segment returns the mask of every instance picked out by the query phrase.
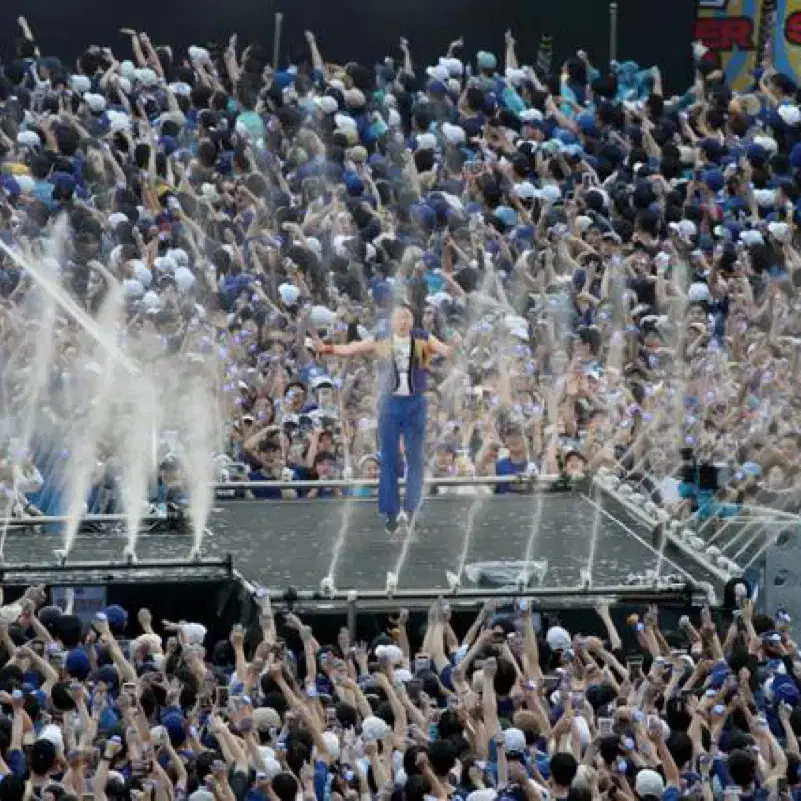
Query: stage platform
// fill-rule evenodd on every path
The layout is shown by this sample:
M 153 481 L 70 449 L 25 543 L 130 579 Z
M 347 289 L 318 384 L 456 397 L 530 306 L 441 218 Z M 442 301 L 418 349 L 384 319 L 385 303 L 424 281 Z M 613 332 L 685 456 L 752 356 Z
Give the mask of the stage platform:
M 320 593 L 321 580 L 330 575 L 339 596 L 354 588 L 362 595 L 385 595 L 388 572 L 397 574 L 397 598 L 421 597 L 451 590 L 448 574 L 455 574 L 463 561 L 460 583 L 462 594 L 512 586 L 523 571 L 522 561 L 527 554 L 531 562 L 525 574 L 531 578 L 526 592 L 546 596 L 581 587 L 602 595 L 608 587 L 655 588 L 660 585 L 697 587 L 702 582 L 719 585 L 718 579 L 681 553 L 668 550 L 661 559 L 651 544 L 652 531 L 609 494 L 576 490 L 563 492 L 544 491 L 533 495 L 481 497 L 442 495 L 425 500 L 412 539 L 391 541 L 384 532 L 375 499 L 219 502 L 208 521 L 196 573 L 205 565 L 214 565 L 215 579 L 228 568 L 249 587 L 266 587 L 278 595 L 291 585 L 303 595 Z M 79 534 L 64 569 L 98 563 L 98 569 L 86 574 L 85 583 L 104 581 L 152 581 L 191 569 L 192 537 L 185 533 L 142 533 L 136 544 L 137 565 L 124 566 L 125 535 L 110 526 L 100 526 L 104 531 Z M 63 547 L 60 536 L 28 528 L 9 529 L 5 542 L 3 580 L 21 583 L 26 569 L 32 576 L 37 568 L 56 565 L 53 551 Z M 594 559 L 590 562 L 593 533 L 597 536 Z M 167 570 L 158 567 L 163 559 L 173 566 Z M 56 579 L 35 575 L 54 584 Z

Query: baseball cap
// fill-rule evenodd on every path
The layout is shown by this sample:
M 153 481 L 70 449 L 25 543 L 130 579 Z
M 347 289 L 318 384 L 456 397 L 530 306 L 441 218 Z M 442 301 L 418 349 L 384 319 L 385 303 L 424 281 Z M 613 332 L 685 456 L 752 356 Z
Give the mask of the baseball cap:
M 635 787 L 639 798 L 654 797 L 661 799 L 665 789 L 665 784 L 663 778 L 655 771 L 651 769 L 643 769 L 637 773 Z

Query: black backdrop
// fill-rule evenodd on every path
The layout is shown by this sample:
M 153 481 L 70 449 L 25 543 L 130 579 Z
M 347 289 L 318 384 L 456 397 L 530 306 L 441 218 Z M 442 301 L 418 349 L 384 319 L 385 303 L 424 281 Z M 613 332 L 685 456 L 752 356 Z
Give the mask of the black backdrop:
M 111 46 L 119 58 L 130 57 L 130 46 L 118 33 L 120 26 L 148 31 L 154 43 L 181 47 L 213 40 L 224 42 L 236 31 L 242 44 L 259 40 L 272 52 L 273 14 L 280 10 L 284 15 L 283 53 L 303 54 L 303 29 L 315 30 L 324 58 L 340 63 L 354 59 L 366 64 L 396 53 L 399 35 L 409 38 L 416 63 L 429 64 L 460 34 L 466 39 L 464 57 L 473 58 L 478 49 L 488 49 L 502 57 L 504 29 L 514 29 L 521 58 L 532 62 L 542 33 L 553 35 L 555 58 L 563 61 L 575 48 L 585 48 L 596 63 L 603 64 L 609 56 L 609 8 L 606 0 L 359 0 L 122 0 L 1 0 L 0 5 L 0 53 L 7 59 L 12 52 L 18 14 L 26 14 L 44 53 L 71 59 L 90 44 Z M 696 0 L 619 0 L 618 57 L 661 67 L 669 89 L 680 92 L 691 80 L 690 51 Z

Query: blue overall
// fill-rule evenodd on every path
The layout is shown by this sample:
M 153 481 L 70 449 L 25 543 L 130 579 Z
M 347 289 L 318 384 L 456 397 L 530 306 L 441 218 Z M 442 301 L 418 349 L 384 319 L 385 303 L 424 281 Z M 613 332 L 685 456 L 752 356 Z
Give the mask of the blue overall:
M 424 476 L 425 455 L 426 413 L 427 401 L 425 397 L 427 357 L 420 358 L 421 345 L 427 354 L 428 332 L 413 330 L 409 371 L 409 395 L 397 395 L 392 393 L 398 388 L 399 380 L 395 360 L 391 353 L 379 407 L 378 436 L 381 453 L 379 484 L 379 512 L 391 519 L 396 519 L 401 509 L 399 485 L 402 467 L 400 451 L 400 441 L 403 436 L 406 467 L 406 491 L 404 501 L 404 509 L 410 516 L 416 512 L 422 500 Z

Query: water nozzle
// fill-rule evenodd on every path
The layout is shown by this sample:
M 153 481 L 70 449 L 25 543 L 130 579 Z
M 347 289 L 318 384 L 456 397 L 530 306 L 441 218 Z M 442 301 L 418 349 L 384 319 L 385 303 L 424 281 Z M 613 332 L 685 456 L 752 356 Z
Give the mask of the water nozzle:
M 353 589 L 348 591 L 347 596 L 347 602 L 352 604 L 358 600 L 358 591 Z
M 326 576 L 321 580 L 320 587 L 321 594 L 326 598 L 330 598 L 334 596 L 335 590 L 334 584 L 332 576 Z
M 137 564 L 137 559 L 136 554 L 132 545 L 129 545 L 124 548 L 123 553 L 124 560 L 127 565 L 133 565 Z
M 62 567 L 65 565 L 68 555 L 66 550 L 62 549 L 57 549 L 53 551 L 53 556 L 57 566 Z
M 460 587 L 460 576 L 450 571 L 446 571 L 446 578 L 448 585 L 450 593 L 454 594 L 457 593 Z
M 388 597 L 392 597 L 397 590 L 398 580 L 397 574 L 392 572 L 388 572 L 386 576 L 386 593 Z
M 592 583 L 591 573 L 588 568 L 582 568 L 580 571 L 580 584 L 583 589 L 589 589 Z

